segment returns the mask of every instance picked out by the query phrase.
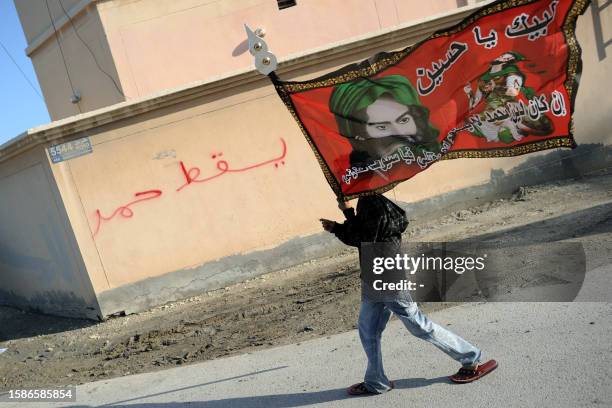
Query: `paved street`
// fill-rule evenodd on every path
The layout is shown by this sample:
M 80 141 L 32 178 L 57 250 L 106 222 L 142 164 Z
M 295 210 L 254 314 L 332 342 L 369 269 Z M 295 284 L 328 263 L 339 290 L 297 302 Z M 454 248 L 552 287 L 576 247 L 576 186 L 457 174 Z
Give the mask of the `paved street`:
M 578 302 L 574 303 L 497 303 L 462 305 L 430 314 L 432 318 L 482 347 L 486 354 L 485 358 L 495 357 L 501 366 L 483 380 L 467 385 L 454 385 L 445 378 L 458 368 L 455 363 L 432 346 L 409 335 L 398 320 L 392 321 L 385 333 L 383 344 L 387 374 L 396 381 L 397 389 L 384 395 L 364 398 L 347 397 L 343 388 L 360 379 L 365 363 L 356 331 L 293 345 L 162 371 L 91 383 L 78 386 L 78 403 L 58 406 L 169 407 L 239 408 L 244 407 L 295 407 L 310 406 L 333 407 L 535 407 L 607 407 L 612 405 L 612 342 L 612 302 Z M 596 294 L 612 271 L 603 267 L 588 273 L 589 279 L 584 290 Z M 0 405 L 23 407 L 18 403 Z

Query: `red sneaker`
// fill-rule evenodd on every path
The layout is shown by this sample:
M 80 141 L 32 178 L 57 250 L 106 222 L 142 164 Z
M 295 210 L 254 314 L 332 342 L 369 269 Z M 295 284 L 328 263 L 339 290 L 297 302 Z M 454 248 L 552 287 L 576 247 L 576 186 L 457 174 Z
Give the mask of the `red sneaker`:
M 490 360 L 485 363 L 479 365 L 473 369 L 463 367 L 454 375 L 450 376 L 450 380 L 456 383 L 468 383 L 476 380 L 482 377 L 497 368 L 498 364 L 495 360 Z

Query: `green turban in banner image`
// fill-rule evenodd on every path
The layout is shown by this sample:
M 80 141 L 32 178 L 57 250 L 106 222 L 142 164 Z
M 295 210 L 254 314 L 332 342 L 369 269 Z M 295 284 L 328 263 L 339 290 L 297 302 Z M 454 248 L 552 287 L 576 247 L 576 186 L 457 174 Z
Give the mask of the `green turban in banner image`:
M 356 113 L 366 109 L 380 98 L 387 95 L 391 97 L 400 104 L 412 108 L 412 114 L 415 118 L 420 138 L 417 144 L 428 145 L 437 143 L 438 130 L 429 123 L 429 110 L 421 104 L 416 90 L 408 79 L 400 75 L 389 75 L 381 78 L 363 78 L 352 82 L 341 84 L 335 87 L 329 101 L 330 111 L 335 114 L 338 127 L 340 134 L 350 139 L 355 138 L 359 125 L 363 126 L 363 121 L 355 117 Z

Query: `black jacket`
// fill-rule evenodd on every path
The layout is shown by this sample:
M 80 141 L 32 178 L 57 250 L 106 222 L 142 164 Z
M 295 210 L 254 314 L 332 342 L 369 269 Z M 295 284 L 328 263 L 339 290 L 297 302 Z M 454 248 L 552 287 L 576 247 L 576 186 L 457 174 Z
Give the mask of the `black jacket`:
M 366 196 L 359 199 L 357 206 L 357 213 L 351 208 L 343 211 L 347 221 L 341 224 L 335 223 L 332 233 L 345 244 L 359 248 L 363 242 L 391 242 L 399 245 L 401 242 L 401 234 L 407 228 L 408 222 L 405 211 L 390 200 L 379 194 L 370 196 Z

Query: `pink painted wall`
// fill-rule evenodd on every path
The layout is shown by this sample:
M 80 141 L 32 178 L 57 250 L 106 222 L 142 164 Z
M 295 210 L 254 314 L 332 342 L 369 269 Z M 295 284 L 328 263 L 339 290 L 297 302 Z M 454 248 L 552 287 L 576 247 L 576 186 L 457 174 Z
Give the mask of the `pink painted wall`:
M 455 9 L 457 0 L 436 0 L 424 2 L 393 0 L 301 0 L 296 6 L 280 11 L 275 0 L 241 0 L 227 1 L 185 0 L 170 2 L 116 0 L 97 4 L 98 8 L 122 84 L 128 98 L 143 96 L 165 89 L 172 88 L 244 68 L 252 65 L 252 57 L 246 50 L 244 22 L 253 28 L 263 27 L 266 31 L 266 39 L 271 49 L 279 58 L 425 17 Z
M 397 0 L 300 0 L 296 6 L 279 11 L 276 0 L 106 0 L 62 0 L 63 10 L 57 0 L 48 0 L 66 61 L 65 67 L 51 24 L 45 1 L 39 0 L 24 1 L 14 0 L 30 47 L 29 51 L 52 119 L 56 120 L 90 111 L 126 100 L 147 96 L 160 91 L 179 87 L 252 66 L 252 58 L 246 48 L 245 22 L 253 28 L 264 27 L 267 33 L 266 40 L 275 54 L 280 58 L 351 38 L 453 10 L 459 5 L 467 4 L 466 0 L 432 0 L 425 2 Z M 75 28 L 106 72 L 102 72 L 81 40 L 74 35 Z M 73 25 L 61 19 L 74 8 L 80 10 L 72 18 Z M 83 97 L 77 104 L 70 103 L 73 89 Z M 109 76 L 119 85 L 117 90 Z

